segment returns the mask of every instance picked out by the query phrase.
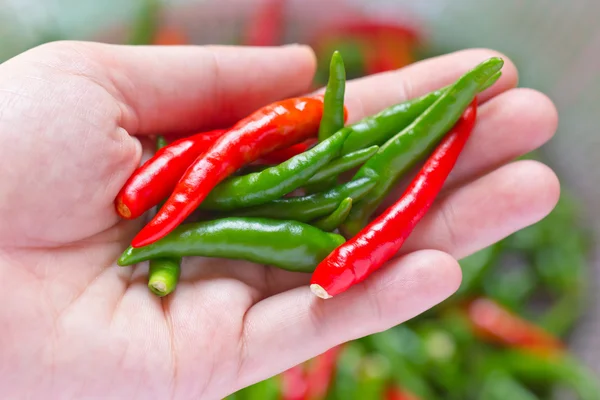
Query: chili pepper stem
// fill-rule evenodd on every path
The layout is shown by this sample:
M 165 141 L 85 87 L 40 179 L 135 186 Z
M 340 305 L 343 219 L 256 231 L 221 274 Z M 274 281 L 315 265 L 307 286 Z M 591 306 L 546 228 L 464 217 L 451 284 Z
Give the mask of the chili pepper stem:
M 152 281 L 154 282 L 149 282 L 149 287 L 153 292 L 159 296 L 163 296 L 166 294 L 167 286 L 165 282 L 161 281 Z
M 312 284 L 311 283 L 310 288 L 313 294 L 314 294 L 318 297 L 324 299 L 328 299 L 334 297 L 330 295 L 329 295 L 325 289 L 321 286 L 317 284 Z

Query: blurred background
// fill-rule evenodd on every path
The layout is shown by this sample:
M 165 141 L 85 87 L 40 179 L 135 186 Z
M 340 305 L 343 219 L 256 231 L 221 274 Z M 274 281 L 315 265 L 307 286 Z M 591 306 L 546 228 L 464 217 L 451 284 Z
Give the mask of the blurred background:
M 459 293 L 426 314 L 392 330 L 337 347 L 317 358 L 231 396 L 237 399 L 474 399 L 539 399 L 562 398 L 600 399 L 596 384 L 600 381 L 600 266 L 600 252 L 594 239 L 600 228 L 600 173 L 597 168 L 600 139 L 596 132 L 600 123 L 600 28 L 596 22 L 600 11 L 599 0 L 424 0 L 162 0 L 0 0 L 0 62 L 41 43 L 64 39 L 93 40 L 114 43 L 277 45 L 287 43 L 307 43 L 315 49 L 320 63 L 314 86 L 325 85 L 330 54 L 336 49 L 343 54 L 349 78 L 400 68 L 420 59 L 470 47 L 488 47 L 504 52 L 520 69 L 520 86 L 536 88 L 550 96 L 559 108 L 559 134 L 539 152 L 527 157 L 541 159 L 557 170 L 564 189 L 557 209 L 546 219 L 462 261 L 464 280 Z

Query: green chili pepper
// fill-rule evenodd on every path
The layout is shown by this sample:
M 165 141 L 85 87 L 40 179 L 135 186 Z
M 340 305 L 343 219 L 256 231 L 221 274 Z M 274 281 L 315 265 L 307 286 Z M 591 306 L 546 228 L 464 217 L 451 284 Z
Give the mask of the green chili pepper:
M 345 117 L 344 107 L 345 85 L 346 78 L 345 73 L 345 69 L 343 59 L 339 51 L 335 51 L 331 57 L 329 78 L 324 97 L 324 107 L 318 135 L 319 141 L 323 141 L 344 127 Z
M 425 111 L 444 94 L 446 93 L 451 86 L 450 86 L 431 92 L 420 97 L 397 104 L 387 108 L 377 114 L 367 117 L 356 123 L 343 129 L 351 132 L 343 146 L 342 150 L 342 154 L 347 154 L 372 145 L 382 145 L 391 138 L 410 124 Z M 500 78 L 501 73 L 497 72 L 484 82 L 479 81 L 480 85 L 478 91 L 481 92 L 494 84 Z
M 335 211 L 341 202 L 348 197 L 353 199 L 353 203 L 366 195 L 376 184 L 376 177 L 367 177 L 351 181 L 338 186 L 326 192 L 314 194 L 307 196 L 280 199 L 258 206 L 234 211 L 233 214 L 239 216 L 247 216 L 264 217 L 287 220 L 293 220 L 303 222 L 308 222 L 327 215 Z
M 486 377 L 481 391 L 478 398 L 482 400 L 538 400 L 539 398 L 520 383 L 513 378 L 507 373 L 499 371 L 494 371 Z
M 130 265 L 154 258 L 192 256 L 219 257 L 233 259 L 241 259 L 274 266 L 291 271 L 310 272 L 334 249 L 344 242 L 344 238 L 340 235 L 324 232 L 310 225 L 294 221 L 285 221 L 262 218 L 225 218 L 222 219 L 181 225 L 165 237 L 150 245 L 138 248 L 129 247 L 118 260 L 118 264 L 122 266 Z
M 129 40 L 129 45 L 147 45 L 152 43 L 155 37 L 159 24 L 159 15 L 161 7 L 161 0 L 144 0 L 142 7 L 135 21 L 134 21 L 130 39 Z
M 166 296 L 175 290 L 179 280 L 181 271 L 181 258 L 175 257 L 171 257 L 167 258 L 161 258 L 151 259 L 149 265 L 149 270 L 148 287 L 153 293 L 160 297 Z
M 487 269 L 491 267 L 497 257 L 499 246 L 497 245 L 492 245 L 460 260 L 460 264 L 462 272 L 462 280 L 461 285 L 455 294 L 455 296 L 464 296 L 470 294 L 476 289 L 480 288 L 481 281 Z
M 281 397 L 279 396 L 280 390 L 280 385 L 278 379 L 275 377 L 274 377 L 258 382 L 239 391 L 235 393 L 236 397 L 240 399 L 249 400 L 277 400 Z
M 329 232 L 334 231 L 337 227 L 341 225 L 348 215 L 352 207 L 352 198 L 348 197 L 341 202 L 336 210 L 335 210 L 329 215 L 319 219 L 311 223 L 314 226 L 324 231 Z
M 357 384 L 356 374 L 361 361 L 365 356 L 365 349 L 361 346 L 359 342 L 355 341 L 345 345 L 338 359 L 332 383 L 331 389 L 327 396 L 327 400 L 344 400 L 356 398 Z
M 163 136 L 158 136 L 156 140 L 156 149 L 159 150 L 167 145 L 168 143 L 165 137 Z
M 557 301 L 542 315 L 537 319 L 536 323 L 545 330 L 557 336 L 563 336 L 568 333 L 582 315 L 587 298 L 587 293 L 585 289 L 583 290 L 572 290 L 562 293 Z
M 201 204 L 200 209 L 226 211 L 263 204 L 281 197 L 300 187 L 331 160 L 337 157 L 349 132 L 339 131 L 329 138 L 304 153 L 299 154 L 280 164 L 252 174 L 231 178 L 215 187 Z
M 332 161 L 320 170 L 307 181 L 307 185 L 312 185 L 326 181 L 362 164 L 372 157 L 378 150 L 380 146 L 372 146 L 342 156 Z
M 538 285 L 539 281 L 527 263 L 520 260 L 511 260 L 504 265 L 500 264 L 500 268 L 496 268 L 488 272 L 484 278 L 483 283 L 483 291 L 488 296 L 514 311 L 522 313 L 523 308 L 526 304 L 526 300 L 532 295 Z
M 176 257 L 174 258 L 163 258 L 151 259 L 149 262 L 149 266 L 148 287 L 153 293 L 160 297 L 166 296 L 175 290 L 179 280 L 181 272 L 181 258 Z M 166 139 L 162 136 L 157 136 L 157 150 L 158 150 L 167 145 Z
M 373 157 L 366 162 L 356 174 L 354 178 L 369 176 L 373 174 L 380 176 L 377 184 L 368 197 L 355 204 L 347 220 L 342 226 L 343 231 L 349 236 L 353 236 L 365 225 L 369 218 L 393 187 L 400 177 L 425 156 L 452 127 L 477 94 L 480 86 L 484 84 L 502 68 L 503 60 L 499 58 L 492 58 L 477 66 L 457 80 L 455 84 L 409 125 L 403 130 L 385 143 Z
M 305 194 L 313 194 L 323 192 L 328 190 L 336 186 L 339 182 L 338 176 L 334 176 L 322 181 L 312 184 L 307 184 L 303 187 Z
M 391 367 L 388 359 L 381 354 L 370 354 L 362 359 L 358 369 L 357 386 L 355 396 L 356 399 L 383 399 L 387 384 L 391 375 Z
M 568 386 L 577 393 L 579 399 L 584 400 L 599 400 L 600 386 L 593 373 L 583 366 L 575 359 L 567 355 L 556 355 L 550 356 L 537 354 L 518 350 L 507 350 L 496 354 L 488 359 L 488 367 L 504 370 L 522 380 L 526 382 L 536 383 L 547 386 L 549 381 L 556 381 Z

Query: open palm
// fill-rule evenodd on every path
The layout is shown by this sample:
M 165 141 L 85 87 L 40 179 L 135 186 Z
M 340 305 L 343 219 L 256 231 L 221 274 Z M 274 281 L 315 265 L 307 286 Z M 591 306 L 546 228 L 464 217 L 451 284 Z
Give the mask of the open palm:
M 310 49 L 300 46 L 277 48 L 195 47 L 127 47 L 86 43 L 64 42 L 41 46 L 0 65 L 0 157 L 3 166 L 0 184 L 0 382 L 3 398 L 111 398 L 120 399 L 185 398 L 219 399 L 238 389 L 275 374 L 343 342 L 392 327 L 426 310 L 449 296 L 460 283 L 460 271 L 455 261 L 545 216 L 555 204 L 559 190 L 555 175 L 546 166 L 530 161 L 508 162 L 550 140 L 557 125 L 555 108 L 545 96 L 529 89 L 516 89 L 516 69 L 507 59 L 502 80 L 482 94 L 478 125 L 447 184 L 446 190 L 408 241 L 403 254 L 364 283 L 326 302 L 310 294 L 307 275 L 291 273 L 245 262 L 196 258 L 185 259 L 181 283 L 174 294 L 160 300 L 146 288 L 147 265 L 121 269 L 114 263 L 144 221 L 120 222 L 112 206 L 115 195 L 140 162 L 147 135 L 190 133 L 231 124 L 266 103 L 307 91 L 316 65 Z M 349 82 L 346 99 L 351 123 L 390 105 L 448 84 L 468 69 L 496 53 L 486 50 L 468 50 L 415 64 L 402 70 Z

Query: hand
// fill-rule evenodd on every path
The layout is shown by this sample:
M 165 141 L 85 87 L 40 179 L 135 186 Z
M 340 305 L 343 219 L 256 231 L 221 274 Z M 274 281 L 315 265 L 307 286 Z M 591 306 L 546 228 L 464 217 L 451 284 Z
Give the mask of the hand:
M 447 184 L 447 189 L 405 245 L 406 253 L 346 293 L 325 302 L 314 297 L 307 286 L 310 277 L 245 262 L 193 258 L 185 260 L 181 282 L 173 295 L 159 300 L 146 287 L 147 265 L 122 269 L 114 263 L 144 221 L 119 221 L 112 204 L 117 192 L 139 163 L 149 135 L 168 133 L 184 134 L 231 124 L 266 103 L 307 91 L 315 69 L 314 55 L 305 47 L 262 48 L 208 47 L 132 47 L 70 42 L 43 45 L 0 65 L 0 157 L 3 166 L 0 187 L 0 303 L 0 384 L 3 398 L 118 398 L 122 399 L 187 398 L 216 399 L 289 368 L 340 343 L 393 327 L 442 301 L 458 288 L 461 275 L 457 260 L 545 217 L 559 196 L 558 180 L 550 169 L 534 161 L 511 161 L 548 141 L 556 130 L 557 116 L 553 104 L 543 95 L 530 89 L 516 89 L 516 68 L 507 59 L 501 80 L 481 95 L 478 124 Z M 392 104 L 448 84 L 481 61 L 497 54 L 487 50 L 469 50 L 417 63 L 401 70 L 356 80 L 347 85 L 347 103 L 351 123 Z

